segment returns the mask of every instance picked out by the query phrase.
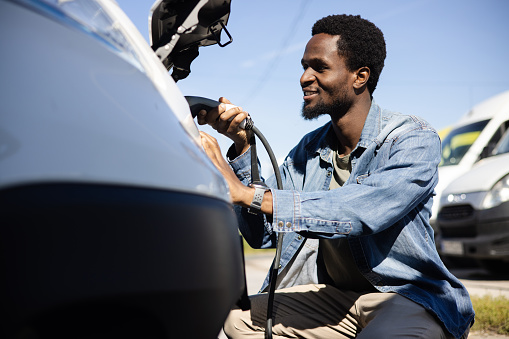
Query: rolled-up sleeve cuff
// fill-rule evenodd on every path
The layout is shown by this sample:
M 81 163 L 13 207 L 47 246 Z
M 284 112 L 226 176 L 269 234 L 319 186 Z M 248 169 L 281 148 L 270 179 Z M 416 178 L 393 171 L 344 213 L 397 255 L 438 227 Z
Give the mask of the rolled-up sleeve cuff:
M 279 190 L 271 190 L 273 199 L 273 220 L 272 227 L 275 232 L 297 232 L 301 230 L 300 219 L 301 221 L 300 208 L 301 205 L 299 192 L 295 191 Z
M 251 179 L 251 147 L 246 152 L 232 159 L 228 157 L 229 164 L 239 179 L 244 182 L 245 181 L 249 182 Z M 231 150 L 234 146 L 233 144 L 227 154 L 229 155 L 232 154 Z M 235 154 L 235 152 L 232 153 Z
M 324 207 L 323 204 L 317 205 L 316 202 L 321 192 L 307 193 L 302 193 L 298 191 L 284 190 L 271 190 L 273 198 L 273 216 L 272 229 L 276 232 L 315 232 L 323 234 L 340 235 L 346 235 L 350 234 L 353 228 L 352 222 L 346 218 L 343 220 L 335 220 L 327 217 L 330 212 L 328 207 Z M 326 206 L 331 206 L 329 201 Z

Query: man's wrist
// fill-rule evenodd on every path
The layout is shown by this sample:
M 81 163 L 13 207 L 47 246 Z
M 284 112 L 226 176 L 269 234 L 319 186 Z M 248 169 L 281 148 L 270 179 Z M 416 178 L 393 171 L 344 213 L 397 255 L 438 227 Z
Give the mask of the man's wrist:
M 244 143 L 240 144 L 234 143 L 234 147 L 235 151 L 237 154 L 237 156 L 239 156 L 246 152 L 249 148 L 251 146 L 247 143 Z
M 259 184 L 254 184 L 252 183 L 248 185 L 249 187 L 254 188 L 254 194 L 251 202 L 248 208 L 248 212 L 253 214 L 257 214 L 261 213 L 261 211 L 263 199 L 265 192 L 269 191 L 270 190 L 267 186 Z

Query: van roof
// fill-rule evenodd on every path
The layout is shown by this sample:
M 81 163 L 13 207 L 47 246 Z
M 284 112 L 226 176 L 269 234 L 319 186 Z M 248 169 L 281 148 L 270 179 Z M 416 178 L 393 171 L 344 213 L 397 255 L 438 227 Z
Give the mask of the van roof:
M 509 90 L 508 90 L 490 98 L 476 105 L 458 121 L 458 124 L 461 125 L 481 120 L 490 119 L 502 110 L 506 108 L 509 109 Z

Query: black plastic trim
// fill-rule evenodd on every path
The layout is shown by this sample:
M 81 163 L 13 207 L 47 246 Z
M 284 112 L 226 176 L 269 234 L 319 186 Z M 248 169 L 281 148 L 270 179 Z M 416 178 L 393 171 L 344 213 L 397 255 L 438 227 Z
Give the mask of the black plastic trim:
M 237 222 L 230 204 L 211 197 L 179 192 L 145 188 L 95 184 L 39 184 L 0 190 L 1 221 L 0 248 L 0 308 L 5 326 L 0 329 L 10 336 L 34 330 L 39 338 L 73 337 L 86 328 L 93 331 L 108 333 L 107 337 L 115 337 L 114 328 L 123 329 L 122 337 L 139 336 L 139 331 L 130 331 L 128 326 L 145 322 L 155 329 L 154 337 L 166 337 L 211 338 L 217 335 L 230 309 L 240 297 L 245 286 Z M 95 333 L 90 337 L 102 337 Z

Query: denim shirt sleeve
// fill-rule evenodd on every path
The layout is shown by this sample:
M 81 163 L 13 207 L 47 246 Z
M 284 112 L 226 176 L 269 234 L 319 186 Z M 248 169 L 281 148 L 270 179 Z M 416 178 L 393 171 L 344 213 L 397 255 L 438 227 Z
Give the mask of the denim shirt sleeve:
M 436 132 L 428 127 L 423 128 L 417 125 L 402 131 L 391 133 L 383 140 L 373 140 L 359 158 L 347 183 L 342 187 L 334 190 L 309 192 L 282 190 L 273 190 L 273 229 L 278 232 L 299 232 L 307 237 L 336 238 L 348 236 L 356 237 L 380 232 L 394 224 L 431 195 L 438 180 L 437 166 L 440 160 L 440 140 Z

